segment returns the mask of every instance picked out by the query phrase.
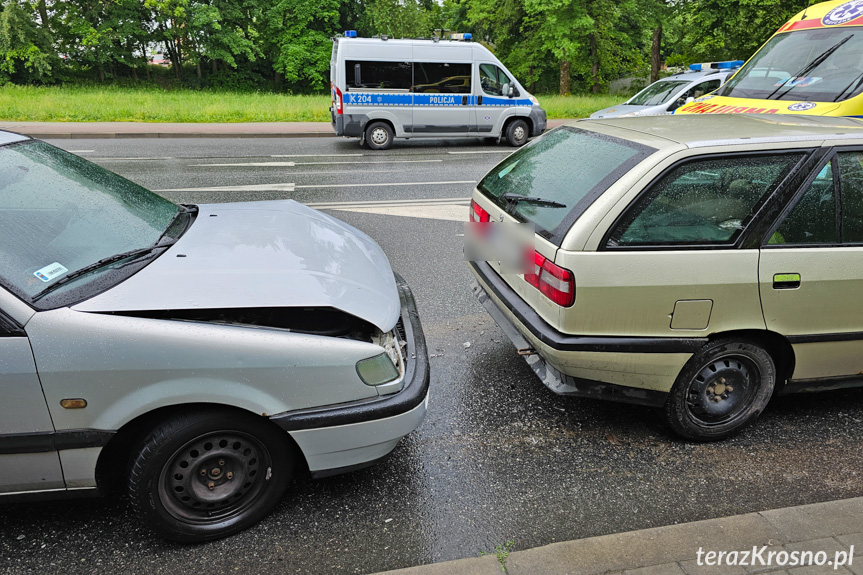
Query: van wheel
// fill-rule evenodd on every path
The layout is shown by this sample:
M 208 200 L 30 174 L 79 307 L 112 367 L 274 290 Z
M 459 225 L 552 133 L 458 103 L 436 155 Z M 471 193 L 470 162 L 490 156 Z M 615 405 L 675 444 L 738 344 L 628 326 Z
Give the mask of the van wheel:
M 776 378 L 775 364 L 769 353 L 757 345 L 743 341 L 725 339 L 709 343 L 691 358 L 681 371 L 667 399 L 665 406 L 666 420 L 675 432 L 688 439 L 700 441 L 714 441 L 728 437 L 738 432 L 757 418 L 766 406 L 772 394 Z
M 128 490 L 132 505 L 143 521 L 158 534 L 166 539 L 183 542 L 201 542 L 220 538 L 240 531 L 256 523 L 266 515 L 283 496 L 291 476 L 293 463 L 290 446 L 281 431 L 263 418 L 222 409 L 183 413 L 161 423 L 141 442 L 133 458 L 128 481 Z
M 392 128 L 386 122 L 373 122 L 366 128 L 365 137 L 365 141 L 369 148 L 375 150 L 386 150 L 391 146 L 394 135 Z
M 522 119 L 516 119 L 508 124 L 505 135 L 507 142 L 514 147 L 519 147 L 525 144 L 529 137 L 529 128 L 527 122 Z

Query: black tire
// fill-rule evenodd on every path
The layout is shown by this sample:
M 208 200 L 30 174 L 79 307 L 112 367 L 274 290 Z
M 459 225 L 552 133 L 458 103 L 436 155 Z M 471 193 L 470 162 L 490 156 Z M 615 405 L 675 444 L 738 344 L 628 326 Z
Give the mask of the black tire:
M 373 150 L 385 150 L 391 147 L 394 136 L 393 130 L 388 123 L 379 121 L 370 123 L 367 127 L 365 133 L 365 141 L 367 146 Z
M 524 120 L 519 118 L 512 121 L 507 125 L 505 132 L 505 137 L 509 145 L 515 147 L 519 147 L 523 145 L 528 141 L 530 134 L 528 123 Z
M 686 363 L 678 377 L 665 404 L 666 420 L 675 432 L 687 439 L 702 441 L 713 441 L 723 439 L 737 433 L 757 418 L 771 398 L 776 379 L 776 369 L 774 361 L 768 352 L 754 343 L 744 341 L 725 339 L 708 343 Z
M 266 515 L 283 496 L 291 476 L 293 465 L 291 446 L 283 432 L 262 418 L 224 409 L 214 409 L 180 414 L 159 424 L 142 442 L 133 456 L 128 482 L 128 492 L 134 509 L 147 525 L 165 539 L 182 542 L 201 542 L 221 538 L 242 530 L 256 523 Z

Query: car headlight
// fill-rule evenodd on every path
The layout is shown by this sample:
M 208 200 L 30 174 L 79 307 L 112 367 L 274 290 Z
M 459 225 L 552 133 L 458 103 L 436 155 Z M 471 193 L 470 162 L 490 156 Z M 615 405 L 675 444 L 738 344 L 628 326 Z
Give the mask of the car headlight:
M 531 95 L 529 95 L 529 99 L 532 103 L 534 105 L 539 106 L 539 102 L 537 98 L 535 96 Z
M 392 361 L 386 353 L 382 353 L 369 359 L 360 360 L 356 365 L 356 369 L 359 376 L 365 384 L 372 386 L 380 385 L 393 381 L 399 377 L 399 373 Z

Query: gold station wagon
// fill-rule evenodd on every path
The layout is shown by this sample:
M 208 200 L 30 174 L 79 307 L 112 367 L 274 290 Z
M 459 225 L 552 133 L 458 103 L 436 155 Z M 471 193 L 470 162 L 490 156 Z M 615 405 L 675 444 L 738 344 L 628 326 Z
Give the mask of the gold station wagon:
M 557 128 L 505 159 L 481 180 L 473 194 L 469 227 L 506 230 L 504 223 L 523 222 L 536 230 L 525 273 L 512 273 L 495 257 L 469 257 L 475 294 L 546 386 L 556 393 L 663 407 L 668 424 L 680 435 L 693 440 L 717 440 L 735 433 L 758 417 L 774 393 L 833 389 L 863 384 L 863 122 L 851 119 L 779 116 L 728 115 L 653 117 L 579 121 Z

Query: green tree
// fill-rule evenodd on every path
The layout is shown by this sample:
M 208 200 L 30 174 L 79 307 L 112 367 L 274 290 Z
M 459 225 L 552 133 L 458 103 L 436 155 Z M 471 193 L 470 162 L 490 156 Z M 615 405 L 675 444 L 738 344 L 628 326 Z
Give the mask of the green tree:
M 270 57 L 276 72 L 282 74 L 287 82 L 303 91 L 312 90 L 320 90 L 328 86 L 328 72 L 332 45 L 330 38 L 335 35 L 339 20 L 340 0 L 277 0 L 263 13 L 267 24 L 265 36 L 270 40 L 266 52 Z
M 384 34 L 394 38 L 413 37 L 427 37 L 431 35 L 431 25 L 422 0 L 366 0 L 366 8 L 373 30 L 373 34 Z
M 24 0 L 5 0 L 0 6 L 0 84 L 14 80 L 20 82 L 50 82 L 56 79 L 60 62 L 53 45 L 53 35 L 47 23 L 39 14 L 38 3 Z

